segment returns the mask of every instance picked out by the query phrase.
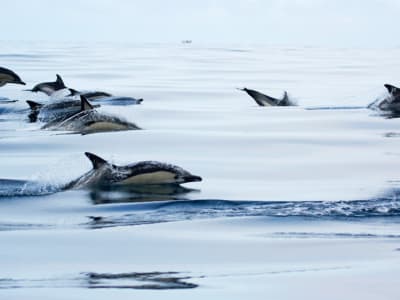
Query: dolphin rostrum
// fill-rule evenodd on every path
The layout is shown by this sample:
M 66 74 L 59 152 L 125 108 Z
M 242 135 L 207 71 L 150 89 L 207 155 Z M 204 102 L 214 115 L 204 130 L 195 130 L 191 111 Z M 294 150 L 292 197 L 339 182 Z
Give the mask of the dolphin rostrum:
M 85 152 L 85 154 L 91 162 L 93 166 L 93 169 L 83 175 L 65 186 L 65 189 L 75 189 L 87 187 L 133 186 L 152 185 L 161 185 L 165 184 L 174 185 L 178 185 L 184 183 L 202 181 L 201 177 L 192 174 L 180 167 L 171 164 L 155 161 L 143 161 L 130 164 L 123 166 L 117 166 L 92 153 Z
M 11 70 L 6 68 L 0 67 L 0 87 L 6 85 L 4 84 L 11 83 L 25 85 L 25 84 L 17 74 Z
M 295 106 L 296 104 L 290 100 L 286 91 L 285 91 L 283 96 L 282 99 L 277 99 L 261 93 L 255 90 L 244 88 L 243 89 L 239 89 L 239 90 L 244 91 L 251 97 L 252 97 L 259 106 Z

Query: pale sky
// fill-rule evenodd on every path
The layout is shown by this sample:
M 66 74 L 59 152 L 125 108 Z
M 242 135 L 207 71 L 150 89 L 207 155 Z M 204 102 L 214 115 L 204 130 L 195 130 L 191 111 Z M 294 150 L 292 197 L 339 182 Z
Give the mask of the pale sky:
M 399 36 L 400 26 L 400 0 L 213 0 L 62 0 L 12 0 L 2 1 L 0 12 L 1 41 L 14 40 L 67 41 L 91 41 L 146 42 L 179 42 L 186 38 L 201 43 L 257 43 L 275 45 L 309 46 L 370 47 L 380 46 L 387 47 L 400 46 Z

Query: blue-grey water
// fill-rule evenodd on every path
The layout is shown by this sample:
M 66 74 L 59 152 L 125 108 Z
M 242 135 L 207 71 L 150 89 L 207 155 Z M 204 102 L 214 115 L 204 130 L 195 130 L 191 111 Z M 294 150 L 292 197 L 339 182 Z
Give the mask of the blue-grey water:
M 0 91 L 0 125 L 0 299 L 106 299 L 111 298 L 129 299 L 133 297 L 174 299 L 178 297 L 243 299 L 243 297 L 289 299 L 298 293 L 309 299 L 329 298 L 397 299 L 400 252 L 400 120 L 365 108 L 369 103 L 385 95 L 384 83 L 398 84 L 399 49 L 341 49 L 269 47 L 256 45 L 132 44 L 13 43 L 0 44 L 0 65 L 15 70 L 28 86 L 6 85 Z M 55 80 L 56 74 L 61 74 L 67 86 L 80 90 L 101 90 L 117 95 L 144 99 L 143 104 L 126 106 L 103 104 L 98 111 L 120 116 L 144 129 L 84 135 L 42 130 L 40 122 L 30 123 L 27 101 L 52 102 L 46 95 L 21 90 L 39 82 Z M 179 165 L 203 178 L 203 182 L 189 183 L 181 187 L 135 188 L 128 191 L 61 190 L 64 185 L 91 169 L 91 164 L 84 155 L 85 151 L 93 152 L 116 164 L 124 164 L 144 160 L 159 160 Z M 279 98 L 285 90 L 299 104 L 295 107 L 258 107 L 252 99 L 237 88 L 252 88 Z M 6 99 L 19 101 L 6 104 Z

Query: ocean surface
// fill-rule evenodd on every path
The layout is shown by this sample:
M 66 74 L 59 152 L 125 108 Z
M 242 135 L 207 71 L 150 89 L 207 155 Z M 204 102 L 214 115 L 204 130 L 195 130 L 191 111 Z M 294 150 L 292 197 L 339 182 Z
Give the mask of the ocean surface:
M 385 95 L 384 82 L 400 86 L 400 49 L 358 49 L 292 48 L 251 45 L 55 43 L 37 42 L 2 42 L 0 46 L 0 66 L 14 70 L 28 85 L 7 85 L 0 88 L 0 150 L 0 299 L 194 299 L 398 299 L 400 289 L 400 120 L 366 108 L 368 104 Z M 84 135 L 42 130 L 40 122 L 29 123 L 27 99 L 49 104 L 53 100 L 44 94 L 22 91 L 40 82 L 55 80 L 59 73 L 67 86 L 79 90 L 101 90 L 117 95 L 145 99 L 140 105 L 102 105 L 98 110 L 103 113 L 120 116 L 144 130 L 99 133 Z M 156 160 L 176 164 L 203 178 L 202 182 L 184 184 L 180 187 L 138 188 L 127 191 L 69 190 L 61 191 L 61 187 L 91 169 L 91 164 L 84 154 L 87 150 L 119 165 L 145 160 Z M 286 91 L 299 104 L 294 107 L 260 107 L 245 93 L 236 88 L 251 88 L 278 98 Z M 5 104 L 6 99 L 19 101 Z

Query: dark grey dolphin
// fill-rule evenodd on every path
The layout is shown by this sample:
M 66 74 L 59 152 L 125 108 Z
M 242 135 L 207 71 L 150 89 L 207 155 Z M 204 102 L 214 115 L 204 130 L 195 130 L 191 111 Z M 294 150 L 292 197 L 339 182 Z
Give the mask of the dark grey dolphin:
M 384 84 L 384 87 L 388 90 L 388 94 L 385 98 L 381 99 L 378 99 L 372 103 L 368 105 L 368 109 L 369 108 L 377 110 L 385 111 L 393 113 L 398 114 L 400 113 L 400 88 L 394 86 L 389 84 Z
M 52 82 L 46 82 L 40 83 L 34 86 L 32 89 L 26 91 L 37 92 L 42 92 L 49 96 L 55 92 L 59 90 L 65 89 L 67 88 L 64 83 L 60 75 L 56 74 L 56 81 Z
M 95 110 L 93 105 L 83 96 L 81 96 L 81 102 L 80 111 L 70 117 L 59 122 L 58 120 L 50 122 L 44 125 L 42 129 L 65 131 L 71 131 L 75 133 L 87 134 L 92 133 L 112 131 L 131 130 L 142 129 L 134 124 L 113 116 L 102 114 Z
M 29 116 L 30 121 L 33 122 L 39 121 L 44 122 L 60 122 L 67 119 L 81 111 L 81 100 L 72 100 L 69 98 L 61 98 L 60 100 L 48 104 L 44 104 L 29 100 L 26 101 L 31 109 Z M 94 108 L 100 107 L 100 105 L 93 105 Z
M 131 164 L 124 166 L 117 166 L 92 153 L 86 152 L 85 153 L 93 165 L 93 169 L 65 186 L 65 189 L 74 189 L 87 187 L 104 186 L 130 186 L 153 185 L 160 185 L 165 184 L 176 185 L 184 183 L 202 181 L 201 177 L 192 174 L 180 167 L 171 164 L 155 161 L 144 161 Z
M 18 75 L 14 72 L 6 68 L 0 67 L 0 87 L 6 85 L 4 84 L 11 83 L 25 85 L 25 84 Z
M 107 97 L 111 97 L 112 95 L 106 92 L 100 91 L 80 91 L 70 88 L 69 87 L 70 94 L 67 96 L 72 96 L 81 95 L 85 97 L 90 101 L 92 101 L 101 98 Z
M 71 94 L 67 96 L 74 96 L 78 95 L 83 96 L 89 100 L 90 101 L 101 102 L 105 104 L 118 105 L 124 105 L 139 104 L 144 100 L 141 98 L 137 99 L 137 98 L 121 96 L 113 96 L 113 95 L 106 92 L 100 91 L 78 91 L 74 89 L 69 88 L 70 93 Z
M 255 90 L 244 88 L 243 89 L 239 89 L 239 90 L 244 91 L 251 97 L 252 97 L 259 106 L 295 106 L 296 104 L 290 100 L 286 91 L 285 91 L 283 96 L 282 99 L 277 99 L 261 93 Z

